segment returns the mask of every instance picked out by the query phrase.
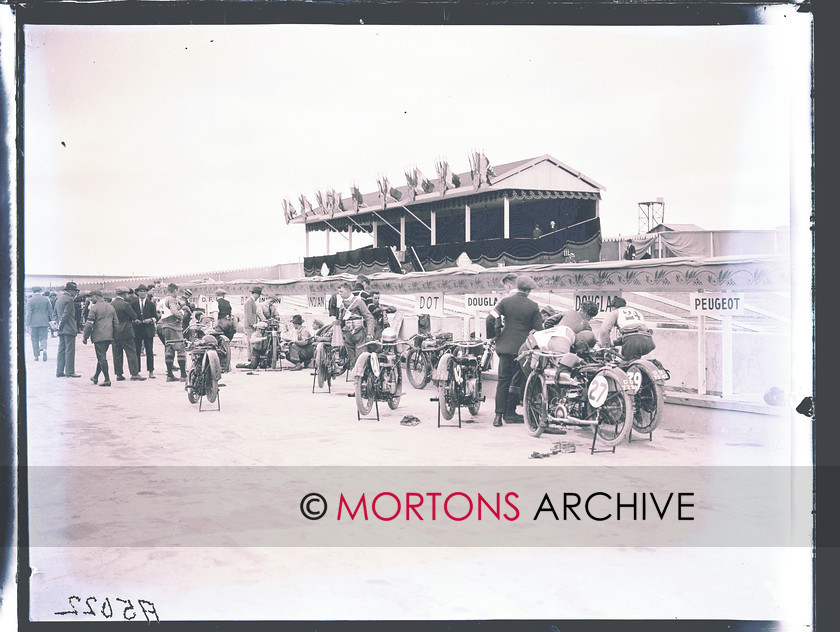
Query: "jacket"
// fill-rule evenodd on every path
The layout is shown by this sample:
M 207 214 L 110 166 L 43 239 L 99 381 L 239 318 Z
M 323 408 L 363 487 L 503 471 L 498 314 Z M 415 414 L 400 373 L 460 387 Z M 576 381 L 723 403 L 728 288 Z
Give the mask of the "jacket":
M 253 297 L 249 297 L 244 304 L 244 327 L 249 330 L 253 331 L 258 320 L 257 312 L 258 313 L 256 304 Z
M 114 333 L 119 325 L 117 314 L 111 303 L 110 304 L 103 300 L 91 305 L 88 311 L 88 317 L 84 329 L 83 340 L 91 339 L 94 343 L 101 342 L 109 342 L 114 340 Z
M 364 326 L 369 336 L 373 336 L 375 329 L 375 322 L 373 317 L 366 305 L 364 300 L 360 297 L 351 295 L 349 301 L 345 306 L 342 299 L 340 310 L 340 318 L 344 330 L 349 331 L 353 331 Z
M 498 331 L 499 317 L 504 317 L 504 325 L 496 338 L 496 354 L 516 355 L 532 330 L 543 330 L 542 320 L 537 303 L 526 296 L 524 292 L 518 292 L 501 299 L 487 317 L 487 325 L 489 330 L 492 321 Z
M 135 336 L 153 337 L 155 334 L 155 324 L 157 320 L 157 306 L 154 300 L 147 296 L 142 306 L 139 298 L 134 302 L 129 302 L 134 310 L 137 323 L 135 323 Z
M 55 309 L 56 317 L 58 321 L 59 331 L 59 335 L 77 335 L 79 331 L 77 326 L 76 313 L 74 298 L 70 293 L 64 291 L 56 298 Z
M 27 321 L 30 327 L 47 327 L 51 319 L 53 312 L 49 299 L 41 294 L 33 294 L 27 305 Z
M 136 318 L 136 313 L 129 303 L 124 299 L 118 296 L 112 300 L 111 305 L 115 311 L 118 319 L 118 325 L 114 333 L 114 340 L 134 340 L 134 331 L 133 322 Z

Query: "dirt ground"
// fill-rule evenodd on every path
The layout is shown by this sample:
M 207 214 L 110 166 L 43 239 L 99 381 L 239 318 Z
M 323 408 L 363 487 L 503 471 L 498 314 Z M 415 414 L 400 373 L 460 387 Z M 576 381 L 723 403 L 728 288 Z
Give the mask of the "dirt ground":
M 445 619 L 718 618 L 783 620 L 800 630 L 810 621 L 810 549 L 802 547 L 625 546 L 610 540 L 610 546 L 568 546 L 560 536 L 554 546 L 341 546 L 280 546 L 258 537 L 243 542 L 228 530 L 194 546 L 167 546 L 165 534 L 145 541 L 117 540 L 118 546 L 96 546 L 94 533 L 112 523 L 122 504 L 118 496 L 106 507 L 96 487 L 76 488 L 29 489 L 30 512 L 47 512 L 53 523 L 50 539 L 31 533 L 31 618 L 37 620 L 103 619 L 106 601 L 118 611 L 116 599 L 132 600 L 134 614 L 144 617 L 137 600 L 152 603 L 160 619 Z M 380 420 L 357 419 L 351 384 L 340 377 L 329 392 L 313 392 L 310 371 L 235 371 L 223 377 L 219 411 L 202 411 L 187 401 L 182 382 L 166 383 L 161 346 L 157 346 L 157 380 L 114 382 L 110 389 L 90 384 L 95 362 L 93 348 L 77 343 L 77 379 L 55 379 L 55 339 L 47 363 L 26 360 L 27 459 L 29 467 L 119 467 L 135 479 L 164 466 L 265 467 L 373 466 L 434 468 L 465 466 L 475 469 L 517 467 L 527 476 L 556 475 L 558 466 L 584 468 L 595 476 L 625 467 L 748 466 L 790 466 L 807 442 L 790 418 L 670 405 L 652 441 L 623 442 L 615 451 L 590 454 L 591 431 L 571 430 L 564 436 L 530 437 L 521 423 L 492 428 L 494 381 L 484 382 L 487 400 L 474 420 L 465 410 L 462 428 L 438 428 L 433 385 L 419 392 L 409 385 L 397 411 L 380 406 Z M 148 523 L 173 521 L 191 500 L 189 488 L 163 496 Z M 529 459 L 533 452 L 547 453 L 559 439 L 575 443 L 576 452 Z M 422 421 L 407 427 L 398 422 L 409 413 Z M 103 524 L 90 525 L 77 516 L 99 515 Z M 256 515 L 271 508 L 255 505 L 248 510 Z M 73 615 L 73 595 L 81 597 Z

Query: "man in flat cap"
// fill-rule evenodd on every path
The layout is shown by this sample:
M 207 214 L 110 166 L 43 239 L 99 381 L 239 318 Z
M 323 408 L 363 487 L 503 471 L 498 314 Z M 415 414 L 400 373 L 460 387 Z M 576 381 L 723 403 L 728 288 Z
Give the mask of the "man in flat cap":
M 116 297 L 110 302 L 118 317 L 118 326 L 114 333 L 112 349 L 114 364 L 114 371 L 118 382 L 126 379 L 123 373 L 123 354 L 125 354 L 129 369 L 131 380 L 138 381 L 147 379 L 139 375 L 139 358 L 135 343 L 135 332 L 133 323 L 136 319 L 136 312 L 126 299 L 130 289 L 123 286 L 115 288 Z
M 180 381 L 186 381 L 186 354 L 182 323 L 182 312 L 177 298 L 178 286 L 174 283 L 170 283 L 167 287 L 163 310 L 163 316 L 158 323 L 157 328 L 158 336 L 165 346 L 165 361 L 167 369 L 167 382 L 178 381 L 173 373 L 174 361 L 177 354 L 180 371 Z
M 138 369 L 140 364 L 141 350 L 145 349 L 146 363 L 149 378 L 154 380 L 154 341 L 157 318 L 157 306 L 155 302 L 149 295 L 147 286 L 141 284 L 135 289 L 137 300 L 131 304 L 135 312 L 134 328 L 135 334 L 135 343 L 138 365 Z
M 262 292 L 262 288 L 258 286 L 251 287 L 250 296 L 245 300 L 244 307 L 244 317 L 243 328 L 248 348 L 249 358 L 251 354 L 251 337 L 256 330 L 256 323 L 260 320 L 256 302 L 260 299 Z
M 101 386 L 106 387 L 111 386 L 107 356 L 107 350 L 113 341 L 115 331 L 119 327 L 119 323 L 116 312 L 112 304 L 105 301 L 101 290 L 95 289 L 89 295 L 90 305 L 83 335 L 83 344 L 87 344 L 88 339 L 93 340 L 97 362 L 97 366 L 94 374 L 90 379 L 96 386 L 101 372 L 104 379 Z
M 495 411 L 494 426 L 502 426 L 503 422 L 512 423 L 521 423 L 524 419 L 514 411 L 519 398 L 509 391 L 514 374 L 519 368 L 515 360 L 519 350 L 532 330 L 543 330 L 542 321 L 539 306 L 527 296 L 536 287 L 536 283 L 530 277 L 522 275 L 516 278 L 516 293 L 506 296 L 498 302 L 486 319 L 487 338 L 496 338 L 496 352 L 499 358 L 498 379 L 495 400 Z
M 76 337 L 79 332 L 76 315 L 75 299 L 79 292 L 76 282 L 71 281 L 66 283 L 64 290 L 56 299 L 55 308 L 56 317 L 58 321 L 59 343 L 57 358 L 56 377 L 66 377 L 77 378 L 81 376 L 75 372 L 75 349 Z
M 225 297 L 227 292 L 223 289 L 217 289 L 215 292 L 218 309 L 217 320 L 217 326 L 228 339 L 232 340 L 236 330 L 235 324 L 233 319 L 231 303 Z
M 31 343 L 35 361 L 42 359 L 45 363 L 47 359 L 47 346 L 48 330 L 50 322 L 53 318 L 53 311 L 49 299 L 43 295 L 41 287 L 36 286 L 32 288 L 32 294 L 26 306 L 26 321 L 30 328 Z

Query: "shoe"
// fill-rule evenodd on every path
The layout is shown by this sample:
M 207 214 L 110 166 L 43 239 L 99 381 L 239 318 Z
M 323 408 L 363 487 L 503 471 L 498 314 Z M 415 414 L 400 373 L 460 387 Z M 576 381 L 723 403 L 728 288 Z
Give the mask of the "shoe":
M 42 356 L 42 361 L 46 362 L 47 360 L 47 352 L 45 351 L 43 351 Z
M 73 374 L 66 374 L 66 377 L 73 378 L 79 378 L 82 376 L 79 374 L 71 373 Z
M 179 378 L 180 383 L 181 382 L 186 382 L 187 380 L 186 376 L 183 376 Z
M 67 377 L 63 374 L 56 374 L 57 379 L 58 378 L 62 378 Z
M 90 380 L 94 385 L 98 384 L 98 378 L 96 377 L 91 377 Z
M 122 375 L 117 375 L 116 377 L 116 381 L 125 381 L 126 378 Z
M 298 363 L 289 369 L 291 371 L 299 371 L 303 369 L 303 365 L 299 363 Z
M 493 426 L 496 427 L 501 427 L 503 424 L 503 415 L 501 414 L 496 414 L 493 421 Z
M 515 413 L 508 413 L 503 416 L 504 422 L 510 424 L 519 424 L 524 423 L 524 418 L 522 415 Z
M 156 379 L 156 377 L 153 372 L 154 371 L 149 371 L 148 379 Z
M 34 361 L 37 361 L 35 362 L 39 361 L 39 357 L 37 356 L 35 356 L 34 359 Z
M 175 382 L 179 381 L 178 378 L 174 377 L 175 376 L 168 375 L 166 379 L 167 382 Z
M 105 387 L 109 387 L 111 386 L 111 382 L 110 380 L 105 380 L 100 386 Z
M 144 381 L 147 379 L 146 378 L 139 375 L 139 374 L 137 375 L 132 375 L 130 378 L 130 380 L 135 381 Z

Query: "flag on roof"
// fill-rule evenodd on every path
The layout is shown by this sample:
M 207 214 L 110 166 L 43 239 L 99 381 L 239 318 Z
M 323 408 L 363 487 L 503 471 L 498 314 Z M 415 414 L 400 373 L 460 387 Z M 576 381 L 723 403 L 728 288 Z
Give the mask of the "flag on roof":
M 420 170 L 416 168 L 413 168 L 406 172 L 405 173 L 406 179 L 408 186 L 408 194 L 410 199 L 413 200 L 420 194 L 429 193 L 434 190 L 434 185 L 424 176 Z
M 441 195 L 445 195 L 446 189 L 454 189 L 460 187 L 460 181 L 457 175 L 452 170 L 447 161 L 443 160 L 436 162 L 436 169 L 440 183 Z
M 397 189 L 393 187 L 389 187 L 389 194 L 394 200 L 399 201 L 401 200 L 402 196 L 402 192 L 401 192 Z
M 307 199 L 305 195 L 301 194 L 299 199 L 301 206 L 301 212 L 304 217 L 308 214 L 314 214 L 313 208 L 311 204 Z
M 379 189 L 379 196 L 383 209 L 387 207 L 387 197 L 389 192 L 390 186 L 387 177 L 383 176 L 379 178 L 378 177 L 377 181 Z
M 318 203 L 318 208 L 316 212 L 324 216 L 327 212 L 325 199 L 323 194 L 319 189 L 315 194 L 317 205 Z
M 335 210 L 339 212 L 344 212 L 347 210 L 343 204 L 341 193 L 336 193 L 334 189 L 332 190 L 335 202 Z
M 357 186 L 353 185 L 351 187 L 351 197 L 354 203 L 354 209 L 357 214 L 359 210 L 363 203 L 363 198 Z
M 491 177 L 495 177 L 496 175 L 491 166 L 488 159 L 484 153 L 485 152 L 481 152 L 480 161 L 480 173 L 485 183 L 489 186 L 492 184 Z
M 474 188 L 478 189 L 483 185 L 491 185 L 490 176 L 495 177 L 495 174 L 490 166 L 489 161 L 485 156 L 484 152 L 474 151 L 469 157 L 471 176 L 473 182 Z
M 296 215 L 296 211 L 288 200 L 284 199 L 283 202 L 283 206 L 286 223 L 288 224 L 292 218 Z

